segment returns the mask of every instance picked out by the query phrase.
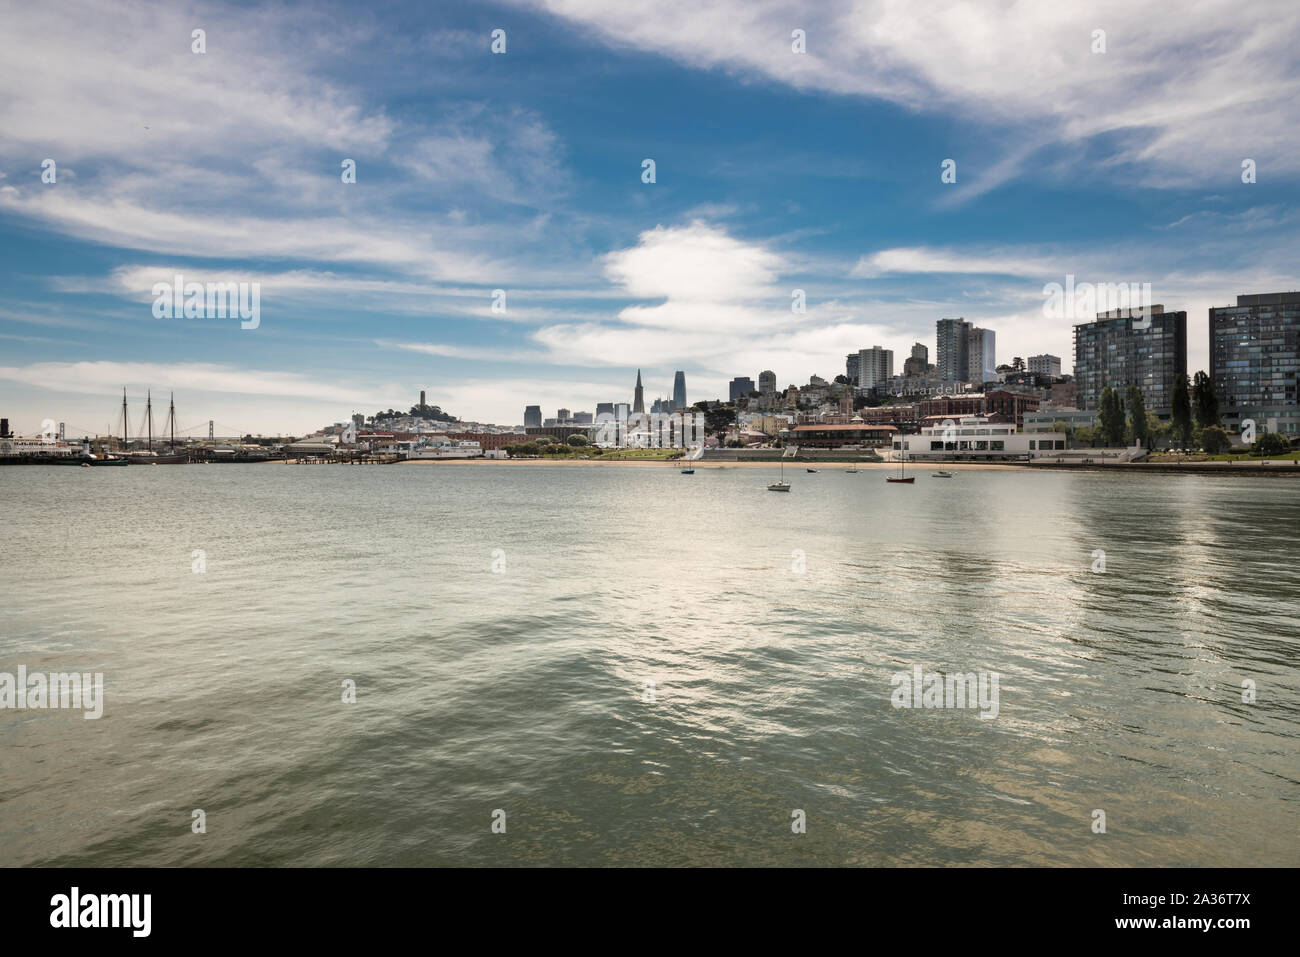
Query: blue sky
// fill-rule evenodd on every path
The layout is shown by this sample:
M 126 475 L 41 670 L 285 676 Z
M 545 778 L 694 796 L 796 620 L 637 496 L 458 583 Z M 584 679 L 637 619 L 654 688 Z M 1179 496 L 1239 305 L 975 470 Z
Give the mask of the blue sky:
M 301 433 L 361 411 L 410 406 L 418 394 L 465 418 L 517 424 L 526 404 L 593 410 L 597 401 L 627 401 L 639 367 L 650 398 L 671 394 L 673 370 L 685 369 L 690 399 L 724 396 L 729 377 L 774 369 L 780 386 L 843 372 L 844 353 L 877 344 L 895 349 L 897 368 L 914 340 L 933 348 L 935 319 L 960 315 L 997 331 L 998 361 L 1050 351 L 1070 364 L 1073 322 L 1043 315 L 1047 282 L 1151 282 L 1154 300 L 1189 313 L 1189 369 L 1206 368 L 1207 309 L 1243 293 L 1295 289 L 1300 136 L 1299 7 L 1292 2 L 1204 3 L 1171 17 L 1156 4 L 931 3 L 593 2 L 566 0 L 496 4 L 30 4 L 0 0 L 0 412 L 25 434 L 52 418 L 77 433 L 109 427 L 125 385 L 139 413 L 144 390 L 176 393 L 182 429 Z M 188 280 L 260 282 L 261 325 L 247 331 L 230 319 L 155 319 L 151 288 L 180 274 Z M 506 53 L 490 52 L 492 30 L 506 30 Z M 791 290 L 805 290 L 807 312 L 791 311 Z M 943 160 L 956 161 L 956 183 L 940 182 Z M 341 182 L 342 160 L 356 161 L 356 183 Z M 41 182 L 44 159 L 56 160 L 57 182 Z M 192 53 L 192 30 L 205 30 L 206 53 Z M 1242 160 L 1255 160 L 1256 183 L 1242 182 Z M 656 161 L 656 183 L 641 182 L 645 158 Z M 806 53 L 792 52 L 793 30 L 806 31 Z M 493 289 L 505 289 L 505 312 L 492 311 Z

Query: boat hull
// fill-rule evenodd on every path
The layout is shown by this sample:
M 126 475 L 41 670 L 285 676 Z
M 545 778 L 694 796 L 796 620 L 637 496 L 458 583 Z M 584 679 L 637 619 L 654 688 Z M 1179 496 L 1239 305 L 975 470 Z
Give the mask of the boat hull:
M 158 465 L 186 464 L 190 461 L 188 453 L 174 453 L 172 454 L 144 455 L 136 455 L 128 454 L 125 458 L 132 464 L 139 465 L 160 464 Z
M 914 477 L 907 477 L 903 478 L 887 478 L 886 481 L 892 483 L 897 483 L 912 484 L 916 481 Z

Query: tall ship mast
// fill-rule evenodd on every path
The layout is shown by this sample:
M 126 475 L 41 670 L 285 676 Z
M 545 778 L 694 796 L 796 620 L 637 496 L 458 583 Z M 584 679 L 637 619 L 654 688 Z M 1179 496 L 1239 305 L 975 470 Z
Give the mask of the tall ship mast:
M 189 452 L 184 450 L 177 451 L 175 441 L 175 413 L 173 392 L 169 405 L 167 428 L 170 436 L 170 444 L 165 452 L 155 452 L 152 448 L 152 436 L 153 430 L 151 390 L 147 392 L 146 418 L 147 434 L 147 450 L 126 453 L 126 458 L 133 464 L 186 464 L 189 460 Z M 123 403 L 123 432 L 125 445 L 127 428 L 125 423 L 127 415 L 126 394 L 124 388 Z

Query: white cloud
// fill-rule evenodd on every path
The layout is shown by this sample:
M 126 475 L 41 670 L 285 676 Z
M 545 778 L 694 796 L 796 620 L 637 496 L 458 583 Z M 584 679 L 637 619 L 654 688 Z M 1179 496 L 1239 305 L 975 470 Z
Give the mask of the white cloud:
M 1173 11 L 1157 0 L 1100 0 L 1084 8 L 1055 3 L 952 0 L 918 4 L 913 0 L 833 0 L 813 5 L 755 0 L 723 0 L 703 6 L 691 0 L 516 0 L 592 29 L 607 44 L 652 51 L 694 67 L 723 70 L 803 89 L 880 98 L 919 111 L 950 114 L 967 123 L 1016 131 L 1003 139 L 1020 145 L 1010 166 L 997 166 L 987 174 L 966 166 L 958 181 L 980 191 L 982 174 L 995 182 L 1007 179 L 1028 159 L 1025 142 L 1078 142 L 1104 134 L 1123 134 L 1108 148 L 1113 162 L 1139 164 L 1141 179 L 1152 186 L 1235 181 L 1242 156 L 1253 156 L 1276 175 L 1300 171 L 1300 130 L 1293 121 L 1293 104 L 1300 95 L 1300 67 L 1292 49 L 1300 26 L 1300 7 L 1290 0 L 1264 0 L 1246 5 L 1230 0 L 1210 0 Z M 794 27 L 807 31 L 807 54 L 792 54 L 789 37 Z M 1106 30 L 1106 53 L 1090 52 L 1095 29 Z

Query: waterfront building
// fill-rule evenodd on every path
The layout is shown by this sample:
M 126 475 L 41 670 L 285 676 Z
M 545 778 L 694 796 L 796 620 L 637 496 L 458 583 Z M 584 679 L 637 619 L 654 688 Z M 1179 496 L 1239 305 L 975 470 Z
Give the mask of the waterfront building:
M 849 446 L 873 446 L 886 445 L 897 431 L 893 425 L 868 424 L 859 420 L 848 424 L 804 423 L 783 431 L 782 436 L 792 444 L 802 447 L 831 449 Z
M 1300 373 L 1300 292 L 1237 296 L 1237 305 L 1209 309 L 1210 373 L 1219 401 L 1219 410 L 1226 426 L 1239 430 L 1243 419 L 1255 420 L 1257 432 L 1273 432 L 1292 435 L 1300 431 L 1300 410 L 1297 393 L 1297 380 Z
M 449 442 L 462 443 L 472 443 L 484 450 L 494 450 L 528 441 L 529 437 L 526 433 L 516 432 L 496 432 L 463 431 L 446 433 L 442 438 Z
M 634 399 L 632 409 L 632 413 L 644 413 L 644 409 L 643 389 L 640 370 L 638 368 L 637 378 L 634 390 Z
M 1021 432 L 1041 432 L 1052 431 L 1056 422 L 1062 422 L 1069 428 L 1075 429 L 1084 428 L 1095 428 L 1097 411 L 1084 411 L 1072 409 L 1053 409 L 1025 413 Z
M 1048 354 L 1042 354 L 1035 356 L 1030 356 L 1027 360 L 1027 368 L 1029 372 L 1054 378 L 1061 377 L 1061 358 Z
M 736 377 L 731 380 L 729 384 L 729 395 L 730 401 L 734 402 L 747 396 L 751 392 L 756 390 L 754 381 L 748 377 Z
M 908 461 L 921 460 L 940 461 L 944 460 L 985 461 L 1026 460 L 1041 454 L 1065 451 L 1065 433 L 1047 432 L 1034 434 L 1018 433 L 1013 422 L 998 423 L 985 416 L 966 416 L 943 423 L 923 425 L 917 435 L 895 435 L 892 441 L 893 455 L 905 457 Z
M 1104 387 L 1113 387 L 1123 393 L 1130 384 L 1141 389 L 1145 409 L 1165 418 L 1171 413 L 1173 386 L 1178 375 L 1186 374 L 1186 311 L 1165 312 L 1163 305 L 1155 304 L 1137 309 L 1119 309 L 1098 314 L 1096 321 L 1074 325 L 1074 376 L 1077 387 L 1077 403 L 1082 410 L 1097 410 Z
M 685 376 L 684 371 L 679 370 L 675 372 L 673 392 L 673 401 L 674 407 L 678 410 L 685 410 L 687 407 L 687 398 Z
M 536 405 L 526 406 L 524 417 L 524 423 L 525 427 L 540 427 L 542 424 L 542 415 L 540 407 Z

